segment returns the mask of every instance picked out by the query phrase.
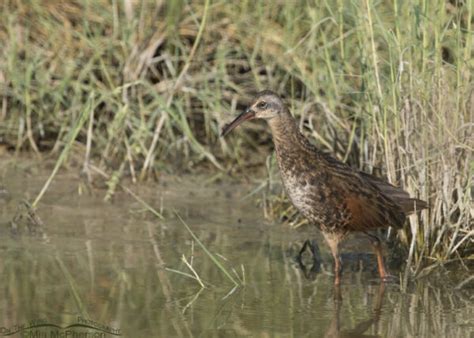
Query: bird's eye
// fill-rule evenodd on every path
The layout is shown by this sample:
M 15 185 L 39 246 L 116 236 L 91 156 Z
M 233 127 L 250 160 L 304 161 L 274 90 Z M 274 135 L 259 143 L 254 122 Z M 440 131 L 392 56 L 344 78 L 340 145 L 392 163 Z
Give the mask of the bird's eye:
M 260 101 L 257 106 L 259 109 L 266 109 L 267 107 L 267 103 L 264 101 Z

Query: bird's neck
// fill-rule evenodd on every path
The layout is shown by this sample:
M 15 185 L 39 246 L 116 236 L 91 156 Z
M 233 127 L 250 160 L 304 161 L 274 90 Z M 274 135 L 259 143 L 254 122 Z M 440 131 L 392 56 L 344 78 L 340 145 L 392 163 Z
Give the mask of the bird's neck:
M 300 132 L 297 125 L 296 121 L 291 115 L 288 110 L 286 110 L 276 117 L 268 121 L 268 123 L 271 129 L 273 141 L 275 145 L 277 152 L 285 151 L 285 149 L 289 151 L 296 150 L 301 147 L 302 140 L 304 137 Z
M 299 132 L 295 119 L 291 115 L 288 110 L 286 110 L 278 115 L 278 116 L 268 121 L 268 123 L 271 129 L 272 135 L 275 145 L 283 143 L 293 143 L 296 137 Z
M 268 121 L 270 127 L 280 169 L 283 169 L 294 166 L 302 162 L 301 159 L 323 159 L 322 152 L 309 142 L 300 131 L 295 120 L 287 110 L 279 116 Z

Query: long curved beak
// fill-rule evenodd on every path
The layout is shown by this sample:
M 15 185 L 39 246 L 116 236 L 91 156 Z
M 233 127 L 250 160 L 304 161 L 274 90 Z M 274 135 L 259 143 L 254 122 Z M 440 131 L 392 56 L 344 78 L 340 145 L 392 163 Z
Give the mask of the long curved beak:
M 243 112 L 239 115 L 230 123 L 224 126 L 221 133 L 221 137 L 225 137 L 231 131 L 239 125 L 243 123 L 244 121 L 249 120 L 255 118 L 255 112 L 249 108 Z

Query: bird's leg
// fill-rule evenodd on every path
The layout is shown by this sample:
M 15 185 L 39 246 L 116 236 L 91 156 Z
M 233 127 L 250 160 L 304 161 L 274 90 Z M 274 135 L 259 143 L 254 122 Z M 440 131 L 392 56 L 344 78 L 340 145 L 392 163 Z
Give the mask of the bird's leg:
M 386 271 L 383 255 L 382 248 L 382 244 L 380 240 L 377 236 L 372 234 L 366 233 L 370 240 L 377 258 L 378 269 L 379 275 L 382 281 L 387 281 L 389 276 Z
M 334 285 L 339 286 L 341 281 L 342 269 L 342 264 L 339 251 L 339 246 L 341 238 L 341 237 L 336 234 L 323 232 L 323 234 L 329 246 L 334 259 L 334 268 L 335 274 Z
M 341 288 L 340 284 L 335 284 L 334 287 L 334 291 L 333 298 L 336 304 L 338 304 L 342 303 L 343 298 L 342 297 Z
M 378 321 L 380 317 L 381 313 L 382 303 L 383 305 L 383 300 L 385 292 L 385 284 L 383 283 L 381 283 L 379 287 L 374 309 L 375 319 Z
M 335 261 L 335 265 L 334 267 L 335 271 L 335 275 L 334 284 L 336 285 L 340 285 L 342 275 L 342 271 L 343 267 L 342 268 L 342 263 L 339 252 L 335 253 L 336 252 L 333 252 L 333 256 Z

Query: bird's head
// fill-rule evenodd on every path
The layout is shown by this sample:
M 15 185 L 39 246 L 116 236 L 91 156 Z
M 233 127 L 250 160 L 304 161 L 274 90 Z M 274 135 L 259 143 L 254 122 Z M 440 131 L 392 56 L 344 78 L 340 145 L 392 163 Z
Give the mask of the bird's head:
M 270 120 L 279 116 L 284 110 L 284 104 L 280 97 L 275 93 L 269 90 L 265 90 L 257 94 L 256 98 L 251 103 L 246 110 L 239 115 L 230 123 L 225 126 L 222 131 L 221 136 L 225 136 L 236 127 L 245 121 L 253 119 L 261 119 Z

